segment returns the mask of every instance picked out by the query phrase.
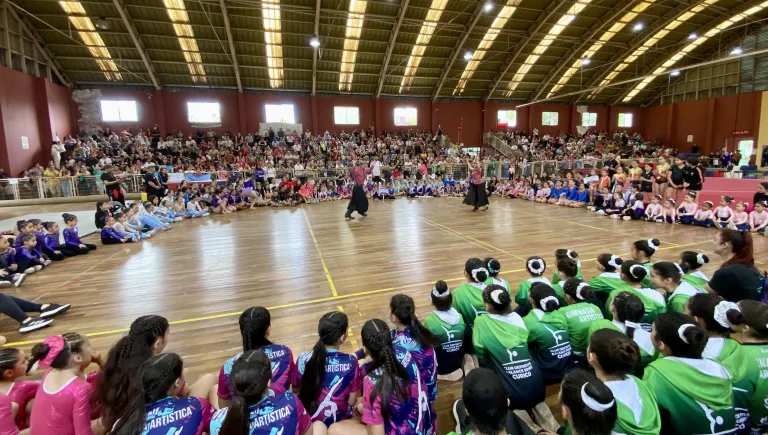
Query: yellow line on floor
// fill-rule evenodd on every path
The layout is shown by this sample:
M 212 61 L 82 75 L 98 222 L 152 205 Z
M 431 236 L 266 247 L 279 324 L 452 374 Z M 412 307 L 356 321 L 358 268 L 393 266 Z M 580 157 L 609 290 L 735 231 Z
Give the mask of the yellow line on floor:
M 432 286 L 434 281 L 408 284 L 402 286 L 370 290 L 344 295 L 340 295 L 278 305 L 266 308 L 269 310 L 273 310 L 297 307 L 332 301 L 341 300 L 370 295 L 390 292 L 420 286 Z M 200 317 L 170 321 L 170 325 L 177 325 L 217 319 L 238 316 L 243 312 L 241 310 L 236 312 L 229 312 Z M 127 328 L 116 329 L 84 334 L 89 337 L 95 337 L 116 334 L 121 334 L 129 331 L 128 327 Z M 41 339 L 36 340 L 24 341 L 7 343 L 4 347 L 13 347 L 39 343 Z M 711 242 L 711 240 L 706 240 L 682 245 L 660 248 L 659 250 L 673 249 L 698 245 L 705 243 Z M 525 269 L 516 269 L 502 272 L 499 275 L 519 273 L 527 270 Z M 462 281 L 466 279 L 463 277 L 444 279 L 445 282 Z M 583 262 L 595 261 L 597 258 L 582 259 Z
M 321 263 L 323 269 L 327 280 L 329 284 L 331 291 L 334 297 L 338 296 L 337 290 L 327 267 L 315 236 L 307 215 L 302 204 L 301 210 L 306 222 L 312 239 L 315 247 L 319 256 Z
M 415 216 L 419 219 L 427 223 L 444 229 L 453 233 L 461 237 L 468 239 L 493 250 L 501 252 L 512 257 L 520 260 L 525 261 L 525 259 L 521 257 L 511 253 L 475 238 L 467 235 L 459 231 L 452 229 L 449 227 L 419 216 Z

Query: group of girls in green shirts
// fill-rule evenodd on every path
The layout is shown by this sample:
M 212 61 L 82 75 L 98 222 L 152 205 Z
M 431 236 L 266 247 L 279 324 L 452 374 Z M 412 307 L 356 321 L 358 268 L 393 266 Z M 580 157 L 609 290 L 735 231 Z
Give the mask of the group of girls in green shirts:
M 435 312 L 424 322 L 437 338 L 438 373 L 461 370 L 465 354 L 475 354 L 480 367 L 490 369 L 500 378 L 508 394 L 510 410 L 528 411 L 535 423 L 543 425 L 534 409 L 544 400 L 545 385 L 557 384 L 576 367 L 590 369 L 610 389 L 616 402 L 617 417 L 614 434 L 755 434 L 768 432 L 768 306 L 752 300 L 734 304 L 704 290 L 708 277 L 698 270 L 709 261 L 706 255 L 692 251 L 682 252 L 679 262 L 651 262 L 651 258 L 661 243 L 656 238 L 633 243 L 631 260 L 624 261 L 616 255 L 602 254 L 597 259 L 598 275 L 585 283 L 576 252 L 559 249 L 555 256 L 557 269 L 551 281 L 545 277 L 546 263 L 540 256 L 526 259 L 526 268 L 531 277 L 522 282 L 513 296 L 509 283 L 498 276 L 502 267 L 496 259 L 470 258 L 465 264 L 465 282 L 451 291 L 443 281 L 437 283 L 431 294 Z M 728 338 L 736 329 L 740 330 L 740 342 Z M 567 427 L 567 431 L 578 435 L 578 429 Z

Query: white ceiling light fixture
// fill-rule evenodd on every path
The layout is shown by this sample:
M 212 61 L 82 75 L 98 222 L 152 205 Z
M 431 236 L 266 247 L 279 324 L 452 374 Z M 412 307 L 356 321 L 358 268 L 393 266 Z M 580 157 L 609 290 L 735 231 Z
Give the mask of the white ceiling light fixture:
M 474 53 L 469 51 L 464 54 L 464 59 L 467 61 L 471 60 L 474 54 L 472 54 Z
M 491 1 L 487 1 L 484 6 L 484 11 L 487 13 L 491 12 L 493 10 L 494 6 L 493 2 Z
M 741 55 L 743 52 L 741 48 L 742 47 L 735 47 L 730 53 L 730 55 Z
M 679 70 L 675 70 L 670 73 L 671 76 L 676 77 L 680 75 L 680 71 Z
M 581 62 L 581 65 L 584 66 L 589 65 L 591 63 L 591 59 L 589 58 L 583 58 Z
M 95 27 L 101 30 L 109 30 L 110 26 L 108 21 L 107 21 L 105 17 L 99 17 L 99 18 L 94 24 Z
M 698 37 L 699 36 L 695 33 L 691 33 L 688 38 L 690 40 L 696 40 Z
M 633 26 L 633 31 L 638 32 L 642 30 L 643 30 L 644 26 L 643 23 L 638 23 Z
M 320 47 L 321 44 L 319 38 L 316 36 L 318 35 L 313 35 L 309 43 L 311 47 L 316 48 Z

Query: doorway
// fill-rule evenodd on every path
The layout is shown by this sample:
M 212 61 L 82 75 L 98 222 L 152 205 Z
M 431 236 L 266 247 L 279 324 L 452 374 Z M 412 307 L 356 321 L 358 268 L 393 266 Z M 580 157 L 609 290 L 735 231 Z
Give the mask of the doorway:
M 737 150 L 741 153 L 742 157 L 741 161 L 732 163 L 737 167 L 739 167 L 744 165 L 748 165 L 751 157 L 754 153 L 754 139 L 740 139 L 737 143 Z

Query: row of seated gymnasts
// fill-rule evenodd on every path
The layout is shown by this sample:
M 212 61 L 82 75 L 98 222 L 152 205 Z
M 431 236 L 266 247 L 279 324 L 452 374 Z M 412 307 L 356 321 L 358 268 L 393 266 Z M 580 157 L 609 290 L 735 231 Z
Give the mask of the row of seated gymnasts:
M 464 378 L 463 399 L 453 405 L 457 433 L 486 435 L 544 433 L 596 434 L 696 434 L 765 433 L 768 428 L 768 381 L 764 356 L 768 351 L 768 305 L 749 300 L 732 303 L 704 291 L 708 278 L 698 270 L 709 260 L 701 253 L 686 250 L 676 261 L 627 261 L 608 253 L 597 257 L 598 276 L 584 282 L 577 252 L 561 248 L 555 252 L 555 270 L 551 281 L 544 276 L 548 266 L 540 256 L 526 259 L 527 278 L 515 290 L 502 278 L 499 260 L 470 258 L 463 269 L 466 282 L 452 290 L 441 280 L 428 292 L 435 310 L 421 323 L 411 296 L 398 295 L 391 297 L 389 323 L 380 319 L 366 320 L 360 333 L 364 347 L 352 355 L 339 350 L 346 341 L 350 321 L 343 312 L 328 312 L 318 320 L 318 339 L 312 350 L 294 357 L 289 346 L 270 341 L 271 313 L 263 307 L 248 308 L 238 319 L 244 350 L 224 362 L 217 377 L 209 373 L 191 385 L 184 377 L 182 356 L 163 352 L 170 339 L 168 320 L 155 314 L 138 318 L 103 360 L 83 334 L 74 333 L 52 336 L 32 348 L 29 362 L 23 349 L 0 348 L 0 422 L 4 435 L 27 431 L 32 434 L 89 435 L 93 433 L 185 435 L 280 434 L 345 434 L 430 435 L 449 431 L 438 427 L 434 405 L 438 395 L 438 378 Z M 560 383 L 561 428 L 544 402 L 546 386 Z M 739 330 L 739 342 L 728 337 Z M 85 373 L 92 363 L 100 369 Z M 40 381 L 21 380 L 31 375 Z

